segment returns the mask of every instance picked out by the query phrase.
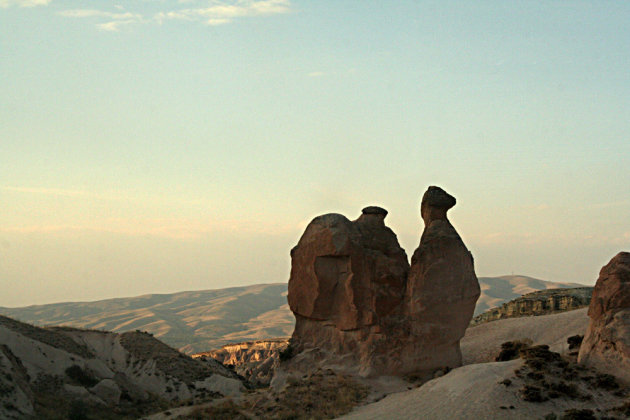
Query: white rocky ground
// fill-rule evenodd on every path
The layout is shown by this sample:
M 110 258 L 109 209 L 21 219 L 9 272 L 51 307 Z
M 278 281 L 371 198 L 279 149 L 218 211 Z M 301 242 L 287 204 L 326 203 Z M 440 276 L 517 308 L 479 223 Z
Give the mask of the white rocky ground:
M 513 318 L 495 321 L 468 328 L 464 337 L 460 342 L 464 364 L 480 363 L 493 361 L 500 349 L 500 345 L 506 341 L 523 340 L 531 340 L 533 344 L 546 344 L 550 346 L 550 350 L 561 353 L 567 350 L 567 338 L 574 335 L 584 335 L 588 325 L 589 319 L 587 313 L 588 307 L 576 310 L 543 316 Z
M 504 362 L 493 362 L 503 342 L 529 339 L 535 344 L 549 344 L 552 351 L 566 353 L 567 349 L 566 338 L 578 334 L 583 335 L 588 325 L 587 308 L 564 313 L 542 316 L 508 319 L 486 323 L 469 329 L 461 344 L 465 365 L 426 383 L 419 388 L 392 394 L 377 402 L 357 408 L 344 419 L 486 419 L 541 419 L 549 413 L 561 414 L 568 408 L 587 408 L 595 411 L 620 405 L 625 401 L 608 393 L 579 384 L 594 396 L 588 402 L 565 398 L 551 399 L 541 403 L 526 402 L 519 394 L 524 381 L 515 375 L 515 370 L 524 365 L 521 359 Z M 499 382 L 509 378 L 512 385 L 506 386 Z
M 358 408 L 342 419 L 395 419 L 399 420 L 414 419 L 542 419 L 550 413 L 561 414 L 567 409 L 584 408 L 602 412 L 608 408 L 618 406 L 624 401 L 604 392 L 594 391 L 594 398 L 588 401 L 578 401 L 566 398 L 559 398 L 537 403 L 524 401 L 519 394 L 524 382 L 515 376 L 514 371 L 523 365 L 523 360 L 519 359 L 505 362 L 494 362 L 468 365 L 454 370 L 445 376 L 433 380 L 416 389 L 390 395 L 378 402 Z M 500 383 L 509 378 L 512 382 L 508 387 Z
M 18 322 L 4 317 L 0 317 L 0 391 L 0 419 L 22 418 L 34 414 L 34 406 L 40 393 L 51 394 L 60 399 L 79 399 L 89 405 L 115 407 L 125 398 L 131 403 L 137 402 L 201 400 L 221 396 L 239 396 L 244 389 L 242 382 L 230 371 L 217 363 L 196 361 L 172 349 L 145 333 L 130 333 L 120 334 L 97 331 L 84 331 L 68 329 L 42 329 Z M 69 368 L 79 373 L 73 376 L 67 372 Z

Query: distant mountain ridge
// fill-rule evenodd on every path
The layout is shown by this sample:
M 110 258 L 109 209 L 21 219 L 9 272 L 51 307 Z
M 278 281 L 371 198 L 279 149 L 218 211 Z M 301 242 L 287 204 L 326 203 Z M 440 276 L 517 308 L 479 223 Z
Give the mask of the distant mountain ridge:
M 272 283 L 212 290 L 190 291 L 167 294 L 153 294 L 134 297 L 110 299 L 92 302 L 74 302 L 39 305 L 17 308 L 0 308 L 0 314 L 38 325 L 66 325 L 79 328 L 99 329 L 117 332 L 140 330 L 150 332 L 166 343 L 187 353 L 197 353 L 218 348 L 226 344 L 288 336 L 293 332 L 294 317 L 289 309 L 286 298 L 287 283 Z M 523 276 L 502 276 L 498 277 L 480 277 L 481 294 L 475 310 L 475 315 L 527 293 L 543 289 L 580 287 L 582 284 L 550 282 Z

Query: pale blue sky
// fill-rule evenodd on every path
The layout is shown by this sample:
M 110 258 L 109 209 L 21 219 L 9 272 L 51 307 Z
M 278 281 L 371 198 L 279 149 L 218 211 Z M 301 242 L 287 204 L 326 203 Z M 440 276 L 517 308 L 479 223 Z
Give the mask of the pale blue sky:
M 450 217 L 474 255 L 478 275 L 524 274 L 548 280 L 593 283 L 601 266 L 620 250 L 630 250 L 630 3 L 606 1 L 397 1 L 128 1 L 0 0 L 0 305 L 9 306 L 284 281 L 288 279 L 289 251 L 310 219 L 319 214 L 338 211 L 354 219 L 365 205 L 379 204 L 390 211 L 387 222 L 411 256 L 422 228 L 418 210 L 420 197 L 428 185 L 440 185 L 459 199 Z

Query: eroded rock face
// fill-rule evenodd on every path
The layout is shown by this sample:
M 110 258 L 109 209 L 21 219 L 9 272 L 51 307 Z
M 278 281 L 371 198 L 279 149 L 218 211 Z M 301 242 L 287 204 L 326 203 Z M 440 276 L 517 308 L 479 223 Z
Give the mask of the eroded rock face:
M 554 313 L 570 311 L 589 306 L 593 291 L 593 287 L 581 287 L 577 288 L 562 288 L 541 290 L 525 294 L 517 298 L 505 303 L 498 307 L 492 308 L 483 313 L 478 315 L 473 318 L 470 325 L 473 326 L 502 319 L 546 315 Z
M 291 345 L 299 351 L 312 348 L 339 355 L 351 354 L 367 366 L 371 355 L 369 340 L 382 336 L 389 320 L 400 316 L 403 306 L 404 294 L 409 266 L 405 252 L 400 246 L 394 233 L 383 223 L 387 212 L 379 207 L 367 207 L 356 221 L 351 221 L 339 214 L 329 214 L 317 217 L 310 223 L 298 244 L 291 252 L 292 266 L 288 289 L 289 304 L 296 317 L 296 325 Z
M 295 248 L 291 251 L 292 263 L 288 294 L 289 305 L 296 317 L 296 325 L 291 341 L 294 351 L 303 355 L 308 353 L 320 361 L 336 359 L 346 366 L 354 366 L 362 375 L 407 373 L 461 365 L 459 342 L 472 316 L 480 292 L 471 255 L 446 217 L 446 211 L 455 204 L 455 199 L 438 187 L 430 187 L 423 197 L 421 211 L 426 226 L 419 247 L 414 254 L 411 266 L 393 231 L 383 224 L 388 211 L 378 207 L 367 207 L 356 221 L 351 221 L 339 214 L 329 214 L 317 217 L 309 225 Z
M 425 366 L 429 368 L 443 366 L 461 366 L 461 356 L 459 342 L 471 320 L 480 291 L 479 283 L 475 274 L 473 257 L 448 219 L 445 213 L 456 204 L 456 199 L 438 187 L 429 187 L 422 198 L 421 213 L 425 226 L 419 246 L 413 254 L 406 294 L 407 315 L 410 326 L 410 340 L 404 351 L 403 360 L 415 366 Z
M 217 360 L 223 364 L 232 366 L 237 373 L 242 376 L 255 386 L 268 386 L 279 363 L 279 353 L 287 348 L 288 342 L 288 338 L 261 340 L 239 343 L 228 344 L 219 349 L 192 355 L 192 358 L 205 360 L 210 357 Z
M 579 352 L 578 361 L 619 377 L 630 383 L 630 252 L 620 252 L 606 265 L 601 270 L 593 294 L 588 313 L 591 320 Z

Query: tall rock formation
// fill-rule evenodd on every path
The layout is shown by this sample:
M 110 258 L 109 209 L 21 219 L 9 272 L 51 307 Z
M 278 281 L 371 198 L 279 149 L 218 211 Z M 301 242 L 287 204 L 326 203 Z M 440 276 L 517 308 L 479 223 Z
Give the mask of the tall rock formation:
M 291 274 L 288 287 L 288 303 L 296 318 L 296 324 L 290 345 L 297 351 L 316 350 L 319 358 L 328 359 L 332 356 L 348 356 L 354 364 L 367 367 L 372 365 L 372 349 L 374 342 L 384 340 L 392 320 L 397 320 L 402 314 L 407 275 L 409 267 L 405 251 L 401 248 L 393 231 L 384 225 L 384 221 L 387 211 L 377 207 L 367 207 L 356 221 L 351 221 L 339 214 L 329 214 L 317 217 L 309 224 L 297 245 L 291 252 L 292 260 Z
M 479 283 L 475 274 L 473 258 L 447 217 L 447 211 L 456 204 L 456 199 L 440 188 L 432 186 L 424 194 L 421 204 L 421 213 L 425 226 L 419 245 L 412 257 L 406 295 L 407 315 L 410 326 L 410 340 L 403 353 L 405 363 L 420 367 L 435 368 L 442 366 L 461 366 L 461 355 L 459 342 L 471 320 L 480 291 Z
M 472 316 L 480 290 L 474 271 L 472 257 L 446 216 L 446 211 L 455 204 L 455 199 L 438 187 L 430 187 L 423 197 L 421 211 L 425 226 L 420 245 L 414 254 L 411 266 L 393 231 L 383 224 L 387 211 L 378 207 L 367 207 L 356 221 L 351 221 L 339 214 L 329 214 L 317 217 L 309 224 L 297 245 L 291 252 L 292 264 L 288 295 L 289 305 L 296 318 L 296 326 L 291 341 L 291 347 L 301 361 L 308 364 L 314 361 L 342 366 L 363 375 L 398 374 L 426 371 L 447 366 L 452 367 L 461 365 L 459 342 Z
M 620 252 L 606 265 L 602 268 L 595 286 L 588 313 L 591 320 L 579 352 L 578 361 L 619 377 L 627 382 L 630 382 L 630 252 Z

